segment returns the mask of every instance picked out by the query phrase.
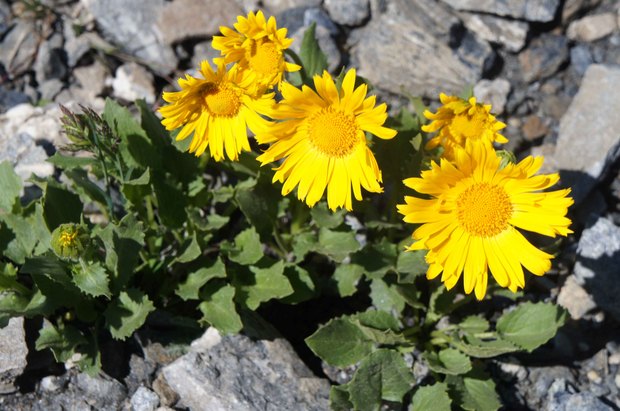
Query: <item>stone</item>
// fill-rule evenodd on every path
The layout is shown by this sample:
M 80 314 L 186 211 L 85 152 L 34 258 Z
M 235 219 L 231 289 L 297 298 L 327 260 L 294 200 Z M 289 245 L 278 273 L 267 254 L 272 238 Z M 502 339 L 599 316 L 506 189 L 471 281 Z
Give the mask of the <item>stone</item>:
M 159 404 L 159 398 L 157 394 L 145 387 L 141 386 L 136 391 L 132 396 L 130 402 L 132 411 L 155 411 Z
M 614 32 L 617 28 L 617 17 L 615 13 L 601 13 L 603 14 L 588 15 L 578 20 L 571 22 L 567 30 L 567 36 L 572 40 L 587 42 L 591 42 L 605 37 Z
M 29 20 L 20 19 L 5 36 L 0 44 L 0 62 L 4 67 L 11 77 L 16 77 L 31 69 L 33 63 L 36 56 L 40 38 L 34 22 Z
M 573 393 L 561 392 L 554 395 L 547 405 L 546 411 L 613 411 L 613 408 L 607 405 L 595 396 L 589 392 Z
M 322 4 L 322 0 L 263 0 L 262 2 L 264 7 L 268 10 L 274 15 L 280 14 L 286 10 L 301 7 L 318 7 Z
M 52 78 L 43 82 L 39 85 L 38 90 L 40 94 L 40 100 L 46 102 L 53 101 L 55 98 L 61 91 L 64 88 L 65 84 L 64 82 L 56 78 Z
M 586 45 L 578 45 L 571 48 L 570 53 L 570 58 L 571 66 L 575 71 L 578 75 L 583 76 L 589 66 L 594 63 L 592 54 L 589 49 Z
M 574 268 L 575 279 L 592 294 L 594 300 L 598 306 L 612 315 L 616 320 L 620 320 L 620 302 L 617 297 L 620 292 L 620 284 L 617 280 L 617 269 L 620 265 L 620 228 L 607 218 L 599 217 L 596 222 L 584 230 L 578 244 L 577 253 L 577 258 Z
M 510 52 L 519 52 L 525 44 L 530 25 L 525 21 L 511 20 L 491 15 L 463 12 L 459 14 L 466 28 L 474 33 L 482 39 L 500 45 Z
M 45 151 L 42 147 L 35 144 L 35 140 L 30 134 L 22 132 L 0 141 L 0 162 L 4 161 L 8 161 L 14 165 L 14 171 L 24 181 L 28 179 L 33 174 L 39 177 L 44 178 L 53 175 L 54 171 L 54 166 L 46 161 L 48 157 Z
M 154 81 L 153 75 L 140 65 L 133 62 L 122 64 L 117 68 L 115 77 L 112 83 L 113 93 L 115 97 L 129 101 L 133 101 L 139 99 L 143 99 L 149 104 L 155 103 L 155 90 L 153 85 Z
M 66 386 L 67 380 L 64 376 L 58 376 L 50 375 L 42 378 L 39 384 L 40 391 L 47 393 L 53 393 L 58 392 Z
M 574 275 L 567 276 L 567 278 L 558 295 L 557 303 L 567 309 L 572 319 L 577 320 L 583 318 L 585 314 L 596 308 L 596 304 L 593 299 L 577 280 L 576 280 Z
M 4 113 L 11 108 L 17 105 L 30 102 L 28 96 L 18 91 L 6 89 L 0 84 L 0 113 Z
M 553 34 L 544 34 L 537 38 L 522 52 L 517 56 L 521 67 L 523 79 L 527 82 L 531 82 L 549 77 L 554 74 L 567 59 L 569 55 L 568 42 L 564 36 Z
M 39 84 L 51 79 L 63 79 L 67 76 L 68 70 L 64 58 L 63 40 L 60 34 L 56 33 L 47 40 L 43 42 L 39 45 L 37 56 L 33 66 L 36 80 Z
M 62 114 L 58 106 L 53 104 L 50 104 L 43 107 L 35 107 L 28 104 L 21 104 L 12 108 L 0 116 L 0 136 L 14 136 L 20 134 L 27 134 L 31 136 L 34 141 L 45 140 L 51 143 L 56 147 L 60 147 L 69 143 L 69 141 L 63 133 L 60 121 Z M 0 144 L 3 144 L 1 138 Z
M 556 170 L 565 170 L 562 176 L 563 184 L 573 186 L 572 196 L 579 204 L 588 194 L 602 176 L 620 154 L 619 150 L 620 136 L 620 118 L 617 114 L 620 110 L 620 94 L 608 92 L 620 88 L 620 67 L 593 64 L 589 66 L 583 78 L 578 92 L 567 111 L 560 121 L 559 134 L 555 151 L 552 157 L 547 159 L 549 163 L 553 165 Z
M 26 357 L 28 353 L 28 349 L 25 338 L 24 321 L 23 317 L 16 317 L 10 319 L 8 323 L 4 328 L 0 328 L 0 394 L 5 394 L 13 392 L 17 389 L 14 385 L 15 379 L 22 374 L 27 364 Z
M 201 66 L 202 61 L 207 60 L 212 63 L 214 57 L 215 58 L 221 56 L 220 51 L 212 48 L 211 41 L 198 42 L 194 47 L 191 60 L 191 65 L 193 68 L 197 68 Z
M 484 79 L 479 81 L 474 87 L 474 95 L 477 99 L 478 102 L 485 104 L 491 104 L 492 107 L 491 112 L 496 115 L 503 114 L 507 100 L 507 97 L 510 92 L 511 88 L 510 82 L 506 79 L 498 78 L 499 79 L 490 80 Z
M 526 140 L 531 141 L 535 140 L 546 135 L 549 131 L 548 127 L 538 115 L 528 115 L 524 120 L 521 129 L 523 135 Z
M 305 15 L 309 14 L 308 18 L 304 17 L 304 25 L 289 35 L 294 40 L 290 48 L 299 55 L 303 38 L 306 31 L 313 22 L 317 23 L 315 29 L 315 37 L 323 53 L 326 55 L 328 64 L 328 71 L 335 71 L 340 65 L 342 58 L 340 51 L 332 33 L 332 27 L 320 20 L 312 20 L 316 17 L 316 13 L 313 17 L 311 10 L 306 10 Z M 331 23 L 336 30 L 337 30 L 336 26 Z
M 105 38 L 109 39 L 124 51 L 143 60 L 155 72 L 165 75 L 173 71 L 177 65 L 177 59 L 171 47 L 164 42 L 162 34 L 157 24 L 162 11 L 168 2 L 164 0 L 134 1 L 128 2 L 124 0 L 109 0 L 105 1 L 93 0 L 81 0 L 82 3 L 94 17 Z M 181 26 L 188 22 L 182 21 L 169 23 Z
M 370 16 L 370 5 L 369 0 L 325 0 L 323 5 L 329 14 L 333 21 L 339 24 L 353 27 L 362 25 Z
M 91 377 L 85 373 L 81 373 L 76 376 L 75 385 L 89 401 L 95 409 L 99 409 L 111 407 L 113 409 L 119 409 L 127 394 L 125 387 L 119 382 L 113 378 Z
M 152 387 L 157 394 L 163 406 L 174 406 L 179 400 L 179 395 L 170 386 L 167 382 L 163 375 L 161 372 L 153 382 Z
M 110 73 L 108 67 L 98 60 L 96 60 L 90 65 L 77 67 L 73 69 L 72 73 L 81 89 L 85 91 L 87 95 L 93 99 L 101 95 L 106 87 L 106 83 L 109 79 Z M 85 104 L 88 101 L 84 101 Z
M 180 404 L 193 410 L 228 410 L 243 411 L 258 410 L 329 410 L 329 383 L 325 380 L 315 377 L 297 356 L 288 342 L 281 338 L 254 341 L 244 335 L 222 336 L 213 328 L 209 328 L 202 337 L 193 343 L 189 352 L 163 369 L 163 374 L 168 383 L 180 395 Z
M 562 10 L 561 17 L 564 23 L 572 19 L 576 14 L 586 10 L 592 9 L 600 4 L 601 0 L 565 0 Z
M 9 29 L 11 24 L 12 16 L 11 10 L 8 3 L 4 0 L 0 0 L 0 39 Z
M 167 2 L 161 10 L 156 24 L 163 37 L 163 41 L 169 45 L 190 39 L 208 38 L 215 34 L 219 34 L 219 26 L 232 27 L 237 21 L 237 16 L 242 15 L 243 11 L 240 5 L 232 1 L 226 0 L 176 0 L 171 2 Z
M 151 386 L 154 375 L 157 365 L 153 362 L 145 359 L 137 355 L 132 354 L 129 361 L 129 365 L 130 373 L 124 378 L 125 386 L 128 388 L 129 392 L 134 392 L 142 386 Z
M 457 10 L 464 10 L 491 14 L 501 16 L 505 16 L 535 22 L 548 22 L 554 19 L 560 0 L 441 0 Z
M 481 77 L 489 61 L 495 55 L 488 44 L 479 41 L 462 26 L 458 18 L 448 9 L 437 3 L 430 7 L 422 0 L 407 1 L 403 0 L 395 0 L 386 4 L 382 12 L 373 13 L 373 17 L 366 26 L 352 31 L 348 41 L 351 52 L 351 65 L 358 67 L 359 75 L 366 77 L 375 87 L 397 94 L 408 93 L 436 98 L 440 92 L 458 95 L 466 84 L 475 84 Z

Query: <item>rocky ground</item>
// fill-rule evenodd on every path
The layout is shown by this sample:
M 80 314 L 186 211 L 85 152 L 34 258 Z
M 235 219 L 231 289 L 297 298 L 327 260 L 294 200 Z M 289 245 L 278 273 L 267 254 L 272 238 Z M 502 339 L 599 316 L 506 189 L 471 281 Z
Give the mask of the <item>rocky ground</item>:
M 21 177 L 53 175 L 55 169 L 44 161 L 63 141 L 58 103 L 74 107 L 82 103 L 100 111 L 107 96 L 128 102 L 140 97 L 156 107 L 161 103 L 161 90 L 173 88 L 173 80 L 205 59 L 213 57 L 209 41 L 221 25 L 229 25 L 247 11 L 262 8 L 299 41 L 308 25 L 316 21 L 318 38 L 334 69 L 342 65 L 355 66 L 393 110 L 407 103 L 402 94 L 422 95 L 430 102 L 441 92 L 458 94 L 466 84 L 475 84 L 474 93 L 508 124 L 509 147 L 522 156 L 529 153 L 545 154 L 547 170 L 561 171 L 563 185 L 572 185 L 576 204 L 572 211 L 574 233 L 553 272 L 535 281 L 533 289 L 548 294 L 568 309 L 571 318 L 551 344 L 529 356 L 502 358 L 494 363 L 494 373 L 507 410 L 620 410 L 620 198 L 620 3 L 615 0 L 236 0 L 32 0 L 14 1 L 0 0 L 0 161 L 11 160 Z M 105 377 L 92 378 L 53 362 L 49 354 L 34 351 L 30 321 L 16 318 L 0 332 L 0 410 L 168 410 L 172 409 L 247 410 L 326 410 L 330 381 L 340 377 L 318 367 L 308 368 L 285 339 L 255 340 L 246 336 L 222 337 L 210 330 L 189 346 L 162 345 L 143 335 L 120 350 L 111 343 Z

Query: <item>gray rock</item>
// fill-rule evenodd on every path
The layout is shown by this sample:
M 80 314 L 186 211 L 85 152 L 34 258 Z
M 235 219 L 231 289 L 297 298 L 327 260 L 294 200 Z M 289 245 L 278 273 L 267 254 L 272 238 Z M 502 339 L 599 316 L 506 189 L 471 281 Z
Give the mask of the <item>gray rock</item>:
M 291 46 L 292 50 L 299 54 L 303 38 L 306 31 L 313 22 L 317 24 L 315 28 L 315 36 L 320 48 L 327 58 L 329 71 L 333 71 L 340 67 L 342 56 L 331 31 L 335 29 L 337 32 L 337 28 L 331 20 L 327 20 L 331 24 L 326 24 L 324 19 L 315 19 L 319 16 L 325 15 L 324 11 L 322 14 L 313 13 L 313 9 L 309 9 L 304 12 L 304 25 L 300 27 L 289 35 L 294 41 Z
M 349 26 L 357 26 L 361 25 L 369 18 L 370 12 L 370 5 L 369 0 L 324 0 L 324 6 L 332 19 L 339 24 Z
M 575 279 L 588 290 L 590 291 L 597 305 L 608 312 L 618 320 L 620 320 L 620 302 L 617 297 L 620 293 L 620 284 L 617 280 L 617 269 L 620 265 L 620 228 L 607 219 L 602 217 L 597 219 L 595 224 L 585 229 L 579 241 L 577 252 L 577 260 L 574 267 Z
M 10 27 L 12 16 L 10 8 L 8 3 L 4 0 L 0 0 L 0 38 L 7 32 Z
M 118 409 L 123 402 L 127 394 L 125 387 L 119 382 L 112 378 L 105 379 L 100 377 L 93 378 L 84 373 L 79 373 L 76 378 L 76 386 L 96 409 L 110 408 Z
M 458 10 L 463 10 L 487 13 L 502 16 L 508 16 L 513 18 L 522 19 L 535 22 L 548 22 L 552 20 L 560 3 L 560 0 L 441 0 Z
M 172 388 L 179 394 L 181 403 L 191 410 L 236 411 L 264 410 L 269 411 L 292 410 L 328 410 L 329 385 L 327 381 L 315 377 L 296 355 L 287 341 L 281 339 L 253 341 L 248 337 L 241 335 L 223 337 L 212 327 L 201 338 L 193 343 L 191 351 L 163 369 L 163 375 Z
M 106 83 L 110 74 L 108 67 L 104 65 L 101 61 L 95 60 L 92 65 L 76 67 L 72 73 L 78 84 L 75 86 L 80 86 L 87 94 L 92 99 L 102 94 L 106 86 Z
M 567 309 L 572 319 L 577 320 L 581 319 L 586 314 L 595 308 L 596 304 L 593 299 L 577 280 L 575 279 L 574 275 L 570 275 L 566 280 L 558 295 L 557 303 Z
M 0 61 L 11 76 L 17 76 L 31 69 L 34 59 L 37 54 L 37 50 L 40 39 L 35 23 L 29 20 L 20 19 L 2 40 L 0 44 Z
M 198 42 L 194 47 L 191 61 L 191 65 L 193 68 L 197 68 L 201 66 L 201 62 L 205 60 L 212 62 L 213 58 L 220 56 L 220 51 L 212 48 L 211 41 Z
M 565 392 L 567 384 L 574 384 L 575 379 L 569 368 L 564 366 L 550 366 L 548 367 L 528 367 L 529 372 L 527 378 L 522 381 L 518 381 L 517 386 L 519 390 L 523 392 L 526 401 L 529 408 L 538 410 L 543 408 L 548 395 L 557 391 Z
M 163 36 L 163 41 L 168 45 L 192 38 L 206 38 L 219 33 L 219 26 L 224 26 L 231 27 L 237 20 L 237 16 L 243 14 L 241 7 L 234 2 L 227 0 L 176 0 L 171 2 L 167 2 L 160 12 L 157 23 L 157 27 Z
M 373 17 L 367 25 L 352 32 L 349 41 L 351 48 L 352 65 L 359 68 L 359 74 L 367 78 L 374 86 L 398 94 L 407 93 L 436 97 L 440 91 L 453 94 L 457 94 L 461 92 L 465 84 L 474 83 L 480 78 L 485 66 L 494 55 L 488 44 L 477 41 L 473 35 L 463 28 L 458 18 L 439 3 L 429 8 L 425 1 L 417 0 L 412 1 L 396 0 L 387 4 L 383 12 L 373 12 Z
M 45 151 L 41 146 L 37 146 L 32 136 L 27 133 L 20 133 L 9 137 L 0 141 L 0 161 L 10 161 L 14 166 L 14 170 L 24 181 L 34 174 L 39 177 L 46 177 L 51 176 L 54 172 L 54 167 L 46 161 L 48 157 Z
M 570 39 L 585 42 L 592 42 L 607 36 L 612 33 L 617 29 L 617 17 L 615 13 L 601 13 L 603 14 L 589 15 L 584 17 L 571 23 L 567 30 L 567 35 Z
M 141 59 L 146 63 L 156 72 L 164 74 L 172 72 L 177 67 L 177 60 L 171 47 L 164 42 L 162 33 L 156 24 L 167 2 L 163 0 L 139 0 L 128 2 L 124 0 L 109 0 L 105 1 L 93 0 L 81 0 L 96 20 L 104 35 L 126 52 Z M 186 20 L 173 23 L 180 25 L 187 24 Z
M 41 84 L 50 79 L 62 79 L 66 77 L 68 70 L 63 56 L 65 53 L 63 49 L 63 40 L 61 35 L 56 33 L 47 40 L 43 42 L 39 45 L 37 56 L 33 66 L 35 73 L 35 77 L 38 83 Z
M 488 80 L 484 79 L 479 81 L 474 88 L 474 94 L 479 102 L 485 104 L 492 104 L 492 114 L 500 114 L 504 112 L 505 107 L 508 95 L 511 89 L 510 82 L 505 79 L 499 78 L 494 80 Z
M 38 90 L 40 94 L 40 99 L 48 102 L 54 100 L 57 95 L 61 92 L 65 85 L 63 81 L 53 78 L 43 82 L 39 85 Z
M 62 114 L 56 104 L 50 104 L 44 107 L 34 107 L 28 104 L 21 104 L 14 107 L 5 113 L 0 115 L 0 145 L 7 143 L 3 140 L 9 136 L 15 136 L 19 134 L 26 134 L 30 135 L 33 141 L 45 140 L 51 143 L 56 147 L 60 147 L 67 144 L 69 141 L 63 133 L 60 121 Z M 3 150 L 0 149 L 0 156 Z
M 289 27 L 289 37 L 294 40 L 291 46 L 292 50 L 299 54 L 304 34 L 312 23 L 316 23 L 315 36 L 322 51 L 327 56 L 328 64 L 328 70 L 333 71 L 340 67 L 342 56 L 334 38 L 340 32 L 336 25 L 324 11 L 318 8 L 299 8 L 289 10 L 283 13 L 284 21 L 282 27 Z M 285 25 L 287 21 L 291 22 L 291 25 Z
M 597 180 L 603 176 L 607 167 L 614 163 L 619 154 L 618 147 L 620 140 L 620 118 L 617 114 L 620 110 L 620 94 L 608 92 L 620 88 L 620 67 L 593 64 L 589 66 L 583 78 L 579 91 L 560 122 L 559 134 L 556 148 L 552 158 L 547 158 L 548 162 L 553 168 L 566 171 L 562 177 L 563 184 L 569 185 L 573 187 L 572 197 L 579 203 L 588 195 Z
M 10 318 L 8 325 L 0 329 L 0 394 L 10 393 L 15 391 L 14 383 L 16 378 L 22 374 L 27 364 L 26 357 L 28 353 L 28 348 L 25 339 L 24 320 L 22 317 Z
M 551 401 L 547 403 L 546 411 L 613 411 L 614 409 L 606 404 L 589 392 L 574 393 L 570 393 L 562 392 L 564 393 L 559 393 L 553 396 Z
M 159 403 L 159 398 L 157 394 L 147 388 L 143 387 L 139 387 L 136 391 L 131 398 L 131 411 L 154 411 L 158 407 Z
M 566 22 L 570 20 L 574 16 L 578 13 L 596 7 L 602 0 L 565 0 L 562 10 L 562 22 Z
M 11 108 L 17 105 L 30 102 L 28 96 L 23 93 L 13 90 L 8 90 L 1 86 L 0 87 L 0 113 L 4 113 Z
M 587 46 L 583 45 L 578 45 L 570 49 L 570 56 L 571 66 L 575 71 L 578 75 L 583 76 L 589 66 L 594 63 L 592 54 Z
M 459 15 L 468 29 L 484 40 L 501 45 L 507 50 L 513 52 L 517 52 L 521 50 L 525 44 L 530 25 L 525 21 L 511 20 L 491 15 L 462 12 Z
M 301 7 L 317 7 L 321 5 L 322 0 L 262 0 L 263 6 L 273 14 L 278 14 L 283 12 L 286 10 Z
M 305 10 L 303 16 L 303 26 L 309 26 L 313 23 L 316 23 L 317 27 L 324 27 L 328 31 L 330 35 L 335 36 L 339 35 L 339 29 L 327 13 L 320 8 L 316 7 L 312 7 Z
M 152 74 L 143 67 L 136 63 L 131 62 L 120 65 L 116 71 L 116 74 L 112 83 L 113 91 L 114 96 L 129 101 L 133 101 L 139 99 L 143 99 L 149 104 L 153 104 L 155 100 L 154 78 Z
M 65 387 L 67 383 L 67 379 L 66 376 L 58 376 L 50 375 L 45 377 L 41 379 L 39 386 L 40 391 L 46 393 L 54 393 L 59 391 Z
M 569 53 L 567 39 L 563 36 L 552 34 L 543 34 L 532 42 L 527 49 L 520 53 L 518 57 L 522 72 L 523 80 L 530 82 L 546 78 L 554 74 L 563 63 L 567 60 Z

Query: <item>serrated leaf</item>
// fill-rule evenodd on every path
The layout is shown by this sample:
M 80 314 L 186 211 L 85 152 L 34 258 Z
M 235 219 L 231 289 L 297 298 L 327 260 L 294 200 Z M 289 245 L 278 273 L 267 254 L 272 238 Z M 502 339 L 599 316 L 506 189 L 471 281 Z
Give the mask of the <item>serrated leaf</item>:
M 181 251 L 180 255 L 175 258 L 175 261 L 181 263 L 185 263 L 193 261 L 201 255 L 202 251 L 199 245 L 195 233 L 186 243 Z
M 201 294 L 204 301 L 199 305 L 199 310 L 203 313 L 202 321 L 210 324 L 216 328 L 223 334 L 232 334 L 237 333 L 242 329 L 243 325 L 241 320 L 236 310 L 235 304 L 233 300 L 235 293 L 235 289 L 230 285 L 209 284 Z
M 114 339 L 123 340 L 132 335 L 132 333 L 143 325 L 149 313 L 155 309 L 153 304 L 147 296 L 139 290 L 135 289 L 129 289 L 126 291 L 122 291 L 115 300 L 110 303 L 104 313 L 106 319 L 107 327 Z
M 102 296 L 111 297 L 109 286 L 109 279 L 107 275 L 106 270 L 99 262 L 87 263 L 80 259 L 79 267 L 76 267 L 73 272 L 73 281 L 78 288 L 83 292 L 94 297 Z
M 357 290 L 357 284 L 362 277 L 364 272 L 364 268 L 356 264 L 339 264 L 333 274 L 333 278 L 336 282 L 336 286 L 341 297 L 345 297 L 353 295 Z
M 20 177 L 15 172 L 13 167 L 10 162 L 6 161 L 0 162 L 0 194 L 0 210 L 10 212 L 15 202 L 19 197 L 22 189 L 22 182 Z
M 189 274 L 185 282 L 180 283 L 175 293 L 184 300 L 194 299 L 198 299 L 200 289 L 210 280 L 214 278 L 226 278 L 226 268 L 223 262 L 218 258 L 214 263 L 208 266 L 199 268 L 199 269 Z
M 234 249 L 230 251 L 228 256 L 230 260 L 243 265 L 255 264 L 264 256 L 259 236 L 255 229 L 252 226 L 251 228 L 244 230 L 235 237 L 235 245 Z
M 398 320 L 394 316 L 387 312 L 378 310 L 367 310 L 367 311 L 356 314 L 350 317 L 359 320 L 360 324 L 366 327 L 374 328 L 380 330 L 388 330 L 397 331 L 400 329 Z
M 398 255 L 396 265 L 396 270 L 398 274 L 399 283 L 405 283 L 410 284 L 414 282 L 416 278 L 426 274 L 428 267 L 428 265 L 425 260 L 426 250 L 420 250 L 418 251 L 410 251 L 402 252 Z
M 498 319 L 496 327 L 498 333 L 502 338 L 515 344 L 530 352 L 536 348 L 550 340 L 556 333 L 559 327 L 563 325 L 565 318 L 565 311 L 560 307 L 553 304 L 545 303 L 534 303 L 528 302 L 521 305 L 514 310 L 503 315 Z
M 519 351 L 519 347 L 508 341 L 497 339 L 485 341 L 481 340 L 470 335 L 466 336 L 465 341 L 461 341 L 455 340 L 451 342 L 454 347 L 471 357 L 480 358 L 489 358 L 508 353 Z
M 377 309 L 389 312 L 393 310 L 398 313 L 402 312 L 405 306 L 405 299 L 398 291 L 397 286 L 388 283 L 381 279 L 373 279 L 370 286 L 371 289 L 370 296 L 374 305 Z
M 302 65 L 308 78 L 312 78 L 313 75 L 321 73 L 328 68 L 327 58 L 321 50 L 315 35 L 316 28 L 316 24 L 314 21 L 306 31 L 302 40 L 300 51 L 300 58 L 302 61 Z
M 471 334 L 481 333 L 487 331 L 489 328 L 489 322 L 485 319 L 479 316 L 472 316 L 474 315 L 466 317 L 461 323 L 457 324 L 459 328 L 466 333 Z
M 369 340 L 359 328 L 346 319 L 332 319 L 325 325 L 321 327 L 313 334 L 305 340 L 310 349 L 323 360 L 332 365 L 340 367 L 345 367 L 354 364 L 372 352 L 374 347 L 373 342 Z
M 362 247 L 355 237 L 354 231 L 333 231 L 326 229 L 320 229 L 319 234 L 319 238 L 317 251 L 331 258 L 337 262 L 340 262 L 350 254 L 359 250 Z
M 293 289 L 288 279 L 284 274 L 284 262 L 280 260 L 270 266 L 264 267 L 254 266 L 250 266 L 249 270 L 253 275 L 245 272 L 237 273 L 234 278 L 237 300 L 252 310 L 256 310 L 261 303 L 272 299 L 285 297 L 293 293 Z
M 502 405 L 495 390 L 495 384 L 492 379 L 478 379 L 466 377 L 463 379 L 464 387 L 464 391 L 463 400 L 461 404 L 462 408 L 469 411 L 497 411 Z
M 308 252 L 313 251 L 317 248 L 318 240 L 316 234 L 312 232 L 305 232 L 294 236 L 293 241 L 293 253 L 297 261 L 301 261 L 305 257 Z
M 66 325 L 61 329 L 48 324 L 39 331 L 39 336 L 35 343 L 35 348 L 38 350 L 42 350 L 46 348 L 50 348 L 54 356 L 57 361 L 63 363 L 69 360 L 76 352 L 78 346 L 88 343 L 86 339 L 78 329 L 70 325 Z
M 451 411 L 451 400 L 447 392 L 448 388 L 446 384 L 442 383 L 436 383 L 430 386 L 425 386 L 418 388 L 413 396 L 411 405 L 408 411 Z
M 131 178 L 123 182 L 123 185 L 141 186 L 149 184 L 151 180 L 150 169 L 148 168 L 137 177 L 133 178 Z
M 463 353 L 455 349 L 448 348 L 442 350 L 438 353 L 432 352 L 426 352 L 424 356 L 431 370 L 438 373 L 450 375 L 458 375 L 467 373 L 473 368 L 470 359 Z
M 342 209 L 337 211 L 333 212 L 329 210 L 324 202 L 321 202 L 311 209 L 311 215 L 316 225 L 320 228 L 333 229 L 339 226 L 344 222 L 344 218 L 346 211 Z
M 379 278 L 383 278 L 387 272 L 395 269 L 397 250 L 396 245 L 391 243 L 384 239 L 382 242 L 368 245 L 364 249 L 352 255 L 351 262 L 360 265 L 364 268 L 366 276 L 372 279 Z
M 380 409 L 382 400 L 401 402 L 404 395 L 410 390 L 414 380 L 413 376 L 401 354 L 393 350 L 381 349 L 372 353 L 361 362 L 349 385 L 350 400 L 358 411 L 375 411 Z
M 43 208 L 39 202 L 33 207 L 22 210 L 24 215 L 11 214 L 0 215 L 0 221 L 4 221 L 4 225 L 0 224 L 0 241 L 3 245 L 2 254 L 16 263 L 23 264 L 26 258 L 31 256 L 44 254 L 50 247 L 51 238 L 51 234 L 43 217 Z
M 82 202 L 80 201 L 79 196 L 61 187 L 52 184 L 48 184 L 44 194 L 43 207 L 43 215 L 49 230 L 52 231 L 61 224 L 66 223 L 80 223 L 80 218 L 83 208 Z
M 316 295 L 316 286 L 309 272 L 301 267 L 294 265 L 287 265 L 284 270 L 284 275 L 286 276 L 294 291 L 292 294 L 280 299 L 281 302 L 285 304 L 297 304 L 310 299 Z

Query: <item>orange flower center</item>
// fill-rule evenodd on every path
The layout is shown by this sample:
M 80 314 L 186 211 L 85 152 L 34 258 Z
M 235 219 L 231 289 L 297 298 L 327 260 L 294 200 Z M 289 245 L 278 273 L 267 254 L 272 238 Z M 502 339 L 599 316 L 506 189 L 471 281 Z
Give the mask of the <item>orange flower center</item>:
M 503 187 L 483 182 L 473 184 L 461 193 L 456 200 L 458 221 L 463 229 L 473 236 L 482 237 L 492 237 L 504 231 L 509 225 L 509 221 L 513 211 L 513 207 L 509 197 Z
M 326 155 L 332 157 L 340 157 L 345 156 L 351 153 L 357 144 L 361 142 L 359 130 L 353 114 L 346 114 L 342 111 L 336 110 L 331 107 L 327 107 L 319 111 L 308 119 L 308 135 L 312 144 L 317 150 Z
M 239 111 L 241 104 L 239 96 L 230 86 L 219 84 L 210 83 L 203 93 L 207 109 L 211 115 L 229 117 L 235 116 Z

